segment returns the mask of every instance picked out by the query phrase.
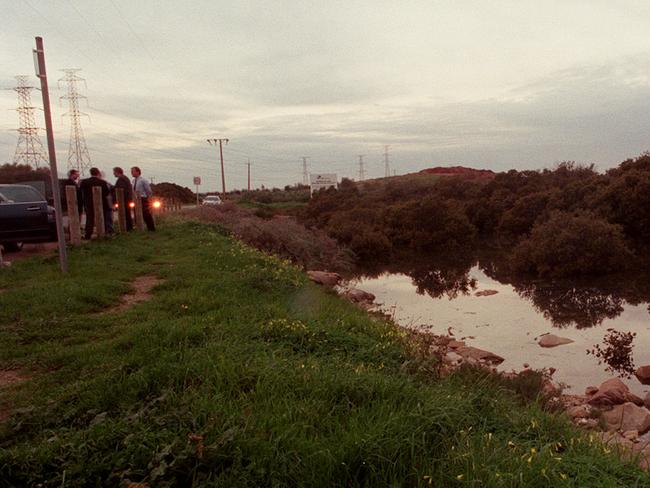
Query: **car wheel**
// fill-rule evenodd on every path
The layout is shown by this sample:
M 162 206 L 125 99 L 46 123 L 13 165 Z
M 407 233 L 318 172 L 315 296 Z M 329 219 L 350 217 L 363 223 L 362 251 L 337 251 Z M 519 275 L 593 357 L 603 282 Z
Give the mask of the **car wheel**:
M 1 244 L 3 245 L 4 251 L 8 253 L 19 252 L 23 247 L 23 243 L 21 242 L 10 242 L 6 243 Z

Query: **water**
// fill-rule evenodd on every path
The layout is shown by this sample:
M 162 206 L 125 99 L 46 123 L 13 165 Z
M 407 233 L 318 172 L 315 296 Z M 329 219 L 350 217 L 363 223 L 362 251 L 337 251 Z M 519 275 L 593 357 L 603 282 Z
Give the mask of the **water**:
M 524 362 L 533 368 L 556 368 L 554 379 L 568 385 L 567 392 L 582 393 L 587 386 L 596 385 L 617 374 L 606 370 L 607 365 L 598 363 L 598 358 L 586 353 L 596 344 L 603 345 L 603 338 L 609 329 L 638 333 L 634 340 L 633 357 L 636 367 L 650 363 L 650 280 L 647 275 L 632 275 L 589 282 L 545 281 L 518 280 L 507 275 L 493 262 L 477 264 L 473 262 L 459 265 L 422 264 L 400 265 L 353 278 L 352 285 L 375 294 L 382 309 L 394 314 L 396 321 L 406 327 L 423 328 L 437 334 L 453 333 L 456 338 L 464 340 L 470 345 L 491 351 L 505 358 L 499 369 L 505 371 L 524 369 Z M 552 348 L 541 348 L 535 340 L 546 332 L 571 339 L 576 342 Z M 632 391 L 643 397 L 650 389 L 633 377 L 622 379 Z M 476 291 L 493 290 L 499 292 L 489 296 L 475 296 Z

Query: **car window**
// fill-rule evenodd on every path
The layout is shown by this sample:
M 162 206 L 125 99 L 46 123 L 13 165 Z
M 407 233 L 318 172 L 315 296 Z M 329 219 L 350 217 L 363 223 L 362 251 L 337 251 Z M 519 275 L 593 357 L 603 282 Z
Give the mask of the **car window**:
M 42 195 L 32 187 L 26 186 L 0 186 L 0 203 L 10 203 L 33 202 L 40 202 L 45 201 Z

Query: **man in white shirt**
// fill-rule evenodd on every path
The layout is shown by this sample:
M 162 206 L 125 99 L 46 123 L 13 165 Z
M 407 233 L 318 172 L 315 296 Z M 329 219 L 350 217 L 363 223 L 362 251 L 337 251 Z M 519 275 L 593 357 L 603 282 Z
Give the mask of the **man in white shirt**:
M 153 195 L 149 181 L 145 178 L 141 176 L 141 171 L 139 167 L 135 166 L 131 168 L 131 174 L 134 178 L 133 183 L 133 188 L 134 194 L 141 197 L 143 216 L 144 221 L 149 231 L 155 231 L 155 226 L 150 206 L 151 204 L 150 199 Z

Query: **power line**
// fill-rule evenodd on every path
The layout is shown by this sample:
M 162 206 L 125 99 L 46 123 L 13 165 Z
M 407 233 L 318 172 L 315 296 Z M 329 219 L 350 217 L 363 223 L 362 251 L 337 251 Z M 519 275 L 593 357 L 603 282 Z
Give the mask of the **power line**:
M 94 59 L 80 50 L 76 47 L 78 43 L 71 39 L 56 26 L 48 17 L 44 15 L 35 7 L 27 0 L 22 1 L 39 16 L 57 32 L 59 36 L 66 40 L 76 51 L 90 62 L 94 64 L 97 62 Z
M 109 0 L 115 10 L 116 11 L 131 33 L 138 41 L 143 49 L 145 51 L 152 61 L 156 61 L 152 53 L 151 53 L 142 39 L 129 23 L 127 19 L 118 7 L 114 1 L 115 0 Z
M 67 2 L 71 7 L 87 26 L 88 27 L 92 30 L 93 30 L 97 37 L 105 44 L 107 44 L 105 39 L 103 36 L 90 22 L 79 10 L 73 3 L 72 0 L 67 0 Z

